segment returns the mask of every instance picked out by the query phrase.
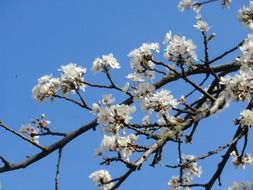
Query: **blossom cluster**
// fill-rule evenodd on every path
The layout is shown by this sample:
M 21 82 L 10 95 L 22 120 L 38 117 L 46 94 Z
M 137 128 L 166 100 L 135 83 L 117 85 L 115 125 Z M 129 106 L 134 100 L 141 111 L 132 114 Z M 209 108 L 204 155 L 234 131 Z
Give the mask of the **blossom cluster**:
M 247 109 L 245 110 L 243 110 L 240 115 L 241 115 L 240 124 L 243 126 L 251 126 L 253 123 L 253 112 Z
M 188 39 L 187 40 L 185 36 L 181 36 L 175 35 L 173 36 L 171 32 L 167 32 L 169 33 L 166 33 L 164 42 L 163 42 L 166 46 L 165 52 L 164 55 L 168 60 L 174 62 L 178 65 L 182 65 L 186 64 L 191 65 L 191 63 L 195 60 L 197 60 L 197 56 L 195 51 L 196 47 L 193 42 L 192 40 Z
M 177 6 L 180 11 L 182 12 L 186 9 L 194 9 L 192 10 L 198 13 L 200 11 L 201 7 L 197 2 L 193 2 L 192 0 L 181 0 L 178 5 L 179 6 Z
M 111 176 L 107 170 L 100 170 L 96 171 L 89 175 L 89 178 L 93 181 L 94 185 L 98 186 L 100 190 L 108 190 L 112 188 L 114 184 L 114 183 L 109 181 L 111 181 Z M 108 183 L 109 182 L 111 183 Z
M 123 128 L 125 124 L 129 124 L 130 120 L 132 119 L 132 115 L 135 111 L 136 110 L 135 106 L 131 106 L 124 104 L 120 104 L 112 105 L 112 104 L 114 100 L 110 94 L 108 95 L 103 96 L 102 103 L 94 103 L 92 106 L 93 114 L 94 112 L 97 116 L 97 122 L 105 126 L 105 131 L 111 133 L 115 134 L 117 133 L 119 129 Z
M 32 122 L 21 126 L 21 130 L 20 128 L 21 133 L 25 134 L 26 135 L 34 142 L 38 144 L 39 142 L 39 132 L 43 131 L 45 129 L 49 126 L 51 122 L 50 121 L 45 119 L 45 114 L 42 114 L 40 117 L 35 120 L 31 121 Z
M 238 61 L 243 65 L 252 65 L 253 55 L 253 34 L 248 34 L 248 36 L 244 41 L 242 45 L 239 49 L 240 49 L 241 53 L 240 57 L 238 59 L 237 57 L 237 62 Z
M 104 137 L 97 152 L 98 155 L 102 154 L 102 152 L 106 150 L 113 151 L 120 153 L 120 157 L 124 160 L 129 161 L 130 158 L 134 150 L 133 146 L 130 146 L 137 140 L 137 136 L 133 134 L 129 134 L 131 135 L 125 136 L 112 135 L 110 136 L 104 135 Z
M 102 58 L 96 58 L 93 63 L 92 70 L 96 72 L 104 71 L 108 70 L 107 71 L 112 68 L 113 69 L 119 69 L 120 67 L 120 65 L 117 60 L 113 55 L 114 54 L 110 54 L 106 55 L 103 55 Z
M 253 165 L 253 156 L 251 154 L 247 153 L 242 156 L 238 156 L 234 150 L 231 154 L 232 158 L 233 156 L 233 161 L 232 161 L 234 166 L 237 168 L 240 167 L 243 169 L 247 168 L 246 167 L 246 165 Z
M 241 69 L 239 74 L 236 74 L 236 75 L 232 77 L 229 75 L 222 77 L 221 78 L 220 84 L 225 85 L 225 91 L 222 93 L 226 93 L 227 98 L 230 99 L 232 98 L 233 99 L 237 101 L 243 101 L 249 99 L 250 95 L 252 95 L 252 88 L 253 80 L 252 82 L 253 75 L 253 71 L 249 68 L 248 67 L 245 69 Z
M 157 43 L 143 43 L 139 48 L 132 50 L 129 54 L 130 59 L 131 57 L 131 68 L 135 71 L 126 77 L 134 81 L 142 82 L 143 81 L 148 78 L 149 79 L 155 78 L 154 77 L 155 72 L 153 70 L 155 66 L 155 65 L 152 61 L 154 52 L 159 52 L 159 44 Z
M 192 181 L 194 177 L 200 177 L 202 173 L 202 169 L 197 163 L 193 161 L 191 161 L 195 159 L 195 156 L 191 155 L 183 155 L 182 158 L 182 164 L 187 163 L 182 169 L 182 175 L 181 177 L 177 176 L 171 176 L 173 177 L 169 180 L 168 185 L 172 190 L 177 190 L 182 189 L 182 185 L 184 186 L 184 190 L 189 190 L 190 188 L 186 186 L 189 185 Z
M 196 18 L 197 22 L 195 26 L 194 24 L 193 26 L 200 31 L 205 33 L 210 29 L 208 23 L 204 20 L 203 19 L 201 15 L 197 15 Z
M 229 189 L 226 190 L 253 190 L 253 183 L 251 182 L 235 182 L 237 181 L 233 182 L 231 186 L 227 188 Z
M 186 9 L 191 9 L 197 13 L 200 12 L 201 8 L 201 3 L 197 2 L 199 1 L 185 0 L 181 0 L 178 5 L 179 6 L 177 6 L 180 11 L 182 12 Z M 232 1 L 233 0 L 219 0 L 222 7 L 224 8 L 228 8 L 230 5 Z
M 58 70 L 61 71 L 61 77 L 59 78 L 55 78 L 50 75 L 46 75 L 39 78 L 37 84 L 33 87 L 32 91 L 32 95 L 34 99 L 40 102 L 41 102 L 46 98 L 50 97 L 53 101 L 53 96 L 58 92 L 63 92 L 61 93 L 65 94 L 69 92 L 75 92 L 75 91 L 80 89 L 84 90 L 85 85 L 84 82 L 84 75 L 86 72 L 86 68 L 83 68 L 76 65 L 77 64 L 70 63 L 70 64 L 63 66 Z
M 247 27 L 253 29 L 253 1 L 250 1 L 248 7 L 243 6 L 243 8 L 239 9 L 238 12 L 238 19 Z

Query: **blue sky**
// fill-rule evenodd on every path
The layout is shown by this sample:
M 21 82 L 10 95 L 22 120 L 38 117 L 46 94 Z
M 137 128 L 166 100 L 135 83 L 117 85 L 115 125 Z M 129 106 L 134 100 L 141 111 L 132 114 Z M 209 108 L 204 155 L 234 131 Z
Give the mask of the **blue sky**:
M 180 13 L 176 8 L 178 1 L 174 0 L 130 0 L 126 1 L 112 0 L 36 0 L 0 0 L 0 60 L 1 68 L 0 83 L 1 89 L 0 108 L 0 118 L 10 127 L 19 130 L 20 125 L 27 123 L 32 119 L 37 117 L 44 112 L 52 123 L 52 129 L 59 131 L 71 131 L 86 123 L 94 117 L 87 112 L 71 104 L 61 101 L 38 103 L 31 98 L 31 90 L 40 76 L 47 74 L 59 75 L 57 70 L 62 65 L 72 62 L 88 68 L 87 80 L 95 82 L 103 81 L 102 76 L 91 73 L 90 68 L 94 59 L 104 54 L 113 53 L 121 64 L 122 70 L 114 72 L 113 76 L 118 83 L 123 85 L 124 77 L 129 71 L 129 60 L 127 56 L 129 51 L 139 46 L 144 42 L 158 42 L 162 44 L 165 33 L 171 30 L 173 34 L 183 35 L 193 39 L 198 48 L 198 57 L 203 57 L 201 34 L 191 25 L 195 24 L 194 13 L 190 12 Z M 63 157 L 60 178 L 60 190 L 77 189 L 95 189 L 87 176 L 96 169 L 109 169 L 114 177 L 118 176 L 124 172 L 124 168 L 116 164 L 108 168 L 99 166 L 100 158 L 94 156 L 94 150 L 98 147 L 103 134 L 98 129 L 97 132 L 90 131 L 69 144 L 63 151 Z M 236 20 L 236 10 L 248 1 L 243 0 L 233 2 L 229 10 L 222 10 L 217 4 L 207 5 L 202 12 L 202 16 L 211 24 L 211 31 L 217 34 L 210 46 L 211 57 L 218 55 L 239 42 L 250 32 Z M 245 107 L 245 103 L 237 105 L 231 105 L 229 110 L 214 116 L 202 122 L 199 131 L 196 135 L 196 140 L 193 144 L 194 149 L 186 146 L 185 153 L 194 153 L 198 155 L 228 142 L 236 128 L 233 125 L 232 120 L 239 116 L 240 111 Z M 57 154 L 53 154 L 48 157 L 32 165 L 25 169 L 1 174 L 0 178 L 5 190 L 42 190 L 54 188 L 54 179 Z M 148 162 L 142 170 L 135 173 L 124 183 L 120 189 L 135 189 L 138 183 L 138 189 L 166 189 L 167 182 L 171 176 L 178 172 L 157 166 L 155 169 L 148 167 Z M 19 161 L 39 151 L 3 130 L 0 130 L 0 154 L 13 162 Z M 222 177 L 222 183 L 226 186 L 233 180 L 253 180 L 250 176 L 253 172 L 252 166 L 242 172 L 235 170 L 229 163 Z M 203 166 L 204 176 L 200 181 L 207 180 L 216 165 L 218 158 L 208 160 L 213 164 L 208 164 L 204 161 L 199 163 Z M 91 103 L 99 100 L 104 92 L 88 89 L 83 96 Z M 176 162 L 175 157 L 174 145 L 170 144 L 165 155 L 170 163 Z M 179 85 L 172 85 L 167 86 L 178 99 L 185 91 Z M 223 60 L 228 62 L 238 55 L 238 52 Z M 49 139 L 45 139 L 44 143 L 53 142 Z M 252 141 L 251 146 L 247 151 L 252 152 Z M 118 97 L 119 102 L 123 97 Z

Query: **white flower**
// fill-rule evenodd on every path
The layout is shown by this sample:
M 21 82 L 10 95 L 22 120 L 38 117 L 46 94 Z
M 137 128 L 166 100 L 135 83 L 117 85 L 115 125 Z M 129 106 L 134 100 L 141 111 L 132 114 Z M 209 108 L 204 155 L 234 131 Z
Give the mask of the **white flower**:
M 59 83 L 59 79 L 55 78 L 54 78 L 50 75 L 45 75 L 38 79 L 38 80 L 37 84 L 33 87 L 32 92 L 32 97 L 36 100 L 42 102 L 45 98 L 50 97 L 55 94 L 58 90 L 60 82 Z
M 141 100 L 142 102 L 142 108 L 147 111 L 154 111 L 159 113 L 163 115 L 164 114 L 171 109 L 177 107 L 178 103 L 176 99 L 175 100 L 171 94 L 170 96 L 170 91 L 162 89 L 160 91 L 150 95 L 151 96 L 145 97 Z
M 242 118 L 240 120 L 241 125 L 244 126 L 249 126 L 253 124 L 253 112 L 247 109 L 245 110 L 243 110 L 240 115 L 241 115 Z
M 248 36 L 244 41 L 242 45 L 241 45 L 239 49 L 240 49 L 241 53 L 240 57 L 236 59 L 243 65 L 249 65 L 253 63 L 253 34 L 248 34 Z
M 180 188 L 180 181 L 178 176 L 171 176 L 173 177 L 169 180 L 168 185 L 169 186 L 171 190 L 179 190 Z
M 133 135 L 135 134 L 131 134 L 127 136 L 118 136 L 114 135 L 110 136 L 104 135 L 104 137 L 101 143 L 99 149 L 98 147 L 97 153 L 98 155 L 102 154 L 102 152 L 107 150 L 111 151 L 115 151 L 118 152 L 123 160 L 129 161 L 130 158 L 134 150 L 130 145 L 137 140 L 137 136 Z
M 135 88 L 137 89 L 133 91 L 132 94 L 135 98 L 140 99 L 141 99 L 148 96 L 155 91 L 155 86 L 153 84 L 146 82 L 142 82 L 144 83 L 139 83 L 137 87 Z
M 159 44 L 157 43 L 143 43 L 140 47 L 131 51 L 128 56 L 131 57 L 131 67 L 134 71 L 134 73 L 133 74 L 129 74 L 127 78 L 129 78 L 135 81 L 139 81 L 135 79 L 148 78 L 154 78 L 154 71 L 151 70 L 154 69 L 155 65 L 152 61 L 153 57 L 153 52 L 159 52 Z M 139 76 L 137 78 L 137 75 L 142 75 L 141 77 Z
M 93 63 L 92 70 L 96 72 L 104 71 L 104 69 L 108 70 L 112 68 L 113 69 L 119 69 L 120 67 L 120 65 L 117 60 L 113 55 L 114 54 L 110 54 L 106 55 L 103 55 L 102 58 L 96 58 Z
M 242 156 L 241 157 L 237 155 L 235 151 L 234 151 L 230 154 L 233 158 L 233 164 L 236 168 L 241 167 L 243 169 L 247 168 L 246 167 L 246 165 L 253 165 L 253 156 L 251 154 L 247 153 Z
M 185 9 L 190 9 L 191 8 L 193 3 L 192 4 L 192 0 L 181 0 L 178 5 L 178 9 L 183 12 Z
M 207 32 L 209 30 L 209 26 L 207 22 L 202 19 L 201 15 L 197 15 L 196 17 L 197 21 L 196 25 L 193 25 L 195 28 L 202 32 Z
M 237 101 L 243 101 L 249 99 L 249 96 L 253 94 L 253 90 L 252 85 L 253 87 L 253 80 L 252 82 L 253 76 L 253 72 L 250 68 L 245 65 L 244 64 L 241 68 L 240 73 L 235 75 L 234 77 L 229 76 L 229 75 L 225 77 L 221 77 L 220 85 L 221 84 L 222 84 L 226 86 L 224 93 L 226 93 L 228 98 L 231 98 Z
M 111 94 L 106 94 L 108 95 L 103 95 L 102 102 L 104 105 L 108 106 L 112 105 L 112 104 L 115 100 L 115 98 L 111 96 L 113 95 Z
M 115 137 L 114 135 L 110 136 L 104 135 L 103 139 L 98 150 L 97 149 L 97 154 L 101 154 L 101 152 L 103 152 L 105 150 L 113 151 L 115 148 L 116 135 Z
M 143 76 L 141 74 L 134 72 L 136 73 L 131 73 L 126 76 L 126 78 L 127 78 L 133 81 L 137 82 L 141 82 L 145 81 Z
M 162 43 L 166 44 L 166 47 L 164 55 L 168 60 L 174 62 L 179 65 L 186 64 L 190 65 L 190 64 L 193 60 L 197 60 L 196 52 L 195 51 L 196 47 L 194 44 L 192 40 L 187 40 L 184 35 L 183 37 L 176 35 L 172 36 L 172 33 L 170 32 L 168 33 L 166 33 L 164 42 Z
M 92 112 L 96 114 L 97 114 L 97 122 L 105 126 L 105 131 L 110 133 L 114 133 L 118 131 L 120 129 L 124 127 L 124 125 L 129 123 L 132 118 L 132 114 L 134 113 L 136 109 L 135 106 L 131 106 L 123 104 L 119 105 L 107 105 L 104 107 L 103 107 L 98 104 L 93 104 Z
M 48 126 L 49 126 L 51 122 L 50 121 L 45 119 L 45 114 L 41 114 L 40 118 L 33 120 L 29 123 L 21 126 L 20 130 L 21 132 L 22 133 L 26 135 L 34 142 L 38 144 L 39 142 L 39 132 L 40 132 L 48 131 Z
M 227 190 L 253 190 L 253 182 L 238 182 L 234 181 L 232 184 Z
M 38 136 L 39 131 L 38 128 L 37 128 L 33 126 L 29 123 L 30 124 L 22 125 L 20 130 L 21 132 L 21 133 L 25 134 L 34 142 L 38 144 L 39 144 L 39 134 Z
M 89 178 L 93 181 L 94 185 L 98 186 L 100 190 L 108 190 L 112 188 L 114 184 L 113 182 L 109 183 L 107 182 L 110 182 L 112 180 L 111 176 L 107 170 L 100 170 L 96 171 L 89 175 Z
M 70 64 L 63 66 L 60 67 L 62 68 L 58 70 L 62 72 L 61 74 L 61 78 L 60 81 L 61 89 L 63 93 L 67 93 L 71 91 L 79 89 L 79 88 L 84 89 L 85 86 L 83 82 L 84 82 L 84 75 L 86 72 L 86 68 L 79 67 L 75 64 L 71 63 Z
M 238 19 L 247 27 L 253 29 L 253 1 L 250 1 L 248 7 L 243 6 L 243 8 L 239 9 L 238 12 Z
M 168 105 L 172 107 L 177 107 L 178 103 L 176 99 L 175 100 L 171 94 L 170 96 L 170 91 L 164 89 L 160 90 L 161 91 L 155 93 L 151 99 L 152 100 L 150 101 L 157 102 L 163 106 L 168 106 Z
M 191 162 L 186 165 L 185 166 L 183 169 L 183 176 L 188 177 L 191 179 L 191 178 L 197 176 L 195 177 L 200 177 L 202 173 L 202 168 L 199 166 L 198 165 L 196 161 L 192 162 Z M 195 159 L 196 157 L 192 155 L 183 155 L 182 158 L 183 163 L 186 163 Z
M 178 7 L 177 5 L 178 9 L 182 12 L 186 9 L 191 9 L 197 13 L 199 12 L 201 8 L 200 4 L 196 2 L 192 2 L 192 0 L 181 0 L 178 5 Z

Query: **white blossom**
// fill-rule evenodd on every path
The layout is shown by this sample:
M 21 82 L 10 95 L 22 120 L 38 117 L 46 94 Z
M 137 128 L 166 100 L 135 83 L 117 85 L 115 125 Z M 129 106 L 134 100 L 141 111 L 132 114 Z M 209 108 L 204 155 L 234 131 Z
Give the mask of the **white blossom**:
M 40 118 L 33 120 L 29 123 L 21 126 L 20 131 L 27 136 L 34 142 L 38 144 L 39 142 L 39 133 L 41 132 L 48 131 L 48 126 L 49 126 L 51 122 L 50 121 L 45 119 L 46 118 L 45 114 L 41 114 Z
M 253 156 L 251 154 L 247 153 L 242 156 L 237 155 L 235 151 L 234 151 L 229 155 L 231 155 L 233 159 L 232 163 L 233 161 L 233 164 L 236 168 L 241 167 L 239 168 L 245 169 L 246 167 L 246 165 L 253 165 Z
M 100 190 L 108 190 L 112 188 L 114 184 L 113 182 L 109 183 L 107 182 L 110 182 L 112 180 L 111 176 L 107 170 L 99 170 L 97 171 L 96 171 L 89 175 L 89 177 L 92 181 L 94 184 L 94 185 L 98 186 Z
M 200 12 L 201 8 L 200 4 L 196 2 L 194 2 L 191 0 L 181 0 L 178 5 L 177 8 L 182 12 L 186 9 L 191 9 L 197 13 Z
M 97 153 L 98 155 L 102 154 L 102 152 L 107 150 L 111 151 L 115 151 L 118 152 L 123 160 L 129 161 L 130 158 L 134 150 L 131 145 L 131 144 L 137 140 L 137 136 L 133 135 L 135 134 L 131 134 L 127 136 L 110 135 L 112 136 L 110 136 L 104 135 L 104 137 L 101 143 L 99 149 L 98 147 Z
M 126 76 L 126 78 L 127 78 L 133 81 L 137 82 L 141 82 L 145 81 L 144 77 L 139 73 L 133 72 L 135 73 L 131 73 Z
M 105 94 L 107 95 L 103 95 L 102 102 L 103 104 L 107 106 L 111 106 L 112 104 L 115 100 L 115 98 L 111 96 L 113 95 L 111 94 Z
M 225 97 L 231 98 L 237 101 L 243 101 L 249 99 L 250 94 L 252 97 L 253 89 L 252 87 L 253 83 L 252 79 L 253 77 L 253 73 L 251 69 L 247 67 L 247 69 L 244 69 L 242 66 L 238 75 L 237 73 L 236 75 L 232 77 L 228 75 L 229 76 L 221 77 L 221 78 L 220 84 L 225 85 L 225 91 L 222 93 L 227 93 L 227 96 Z
M 134 81 L 142 81 L 144 77 L 145 78 L 150 78 L 150 79 L 154 78 L 154 71 L 151 71 L 154 69 L 155 65 L 152 61 L 154 52 L 159 52 L 159 44 L 157 43 L 143 43 L 140 47 L 131 51 L 128 56 L 131 57 L 131 67 L 134 71 L 135 72 L 130 74 L 126 77 Z
M 169 180 L 168 185 L 171 190 L 179 190 L 180 188 L 180 181 L 178 176 L 171 176 L 173 177 Z
M 240 124 L 243 126 L 249 126 L 253 124 L 253 112 L 247 109 L 245 110 L 243 110 L 240 115 L 241 115 Z
M 189 177 L 191 179 L 194 177 L 200 177 L 202 173 L 202 168 L 199 166 L 198 165 L 196 161 L 192 161 L 194 162 L 191 162 L 185 165 L 185 167 L 183 169 L 183 177 Z M 185 163 L 186 163 L 195 159 L 196 157 L 192 155 L 183 155 L 182 158 L 182 162 Z
M 243 8 L 239 9 L 238 12 L 238 19 L 247 27 L 253 29 L 253 1 L 250 1 L 248 7 L 243 6 Z
M 165 52 L 164 55 L 168 60 L 174 62 L 179 65 L 186 64 L 190 65 L 192 61 L 197 60 L 196 52 L 195 51 L 196 47 L 193 42 L 192 40 L 189 40 L 184 37 L 186 36 L 182 36 L 174 35 L 173 37 L 171 32 L 167 32 L 169 33 L 166 33 L 164 42 L 163 42 L 166 46 Z
M 86 72 L 86 68 L 79 67 L 75 64 L 71 63 L 70 64 L 63 66 L 58 70 L 62 72 L 61 75 L 60 81 L 61 89 L 63 93 L 67 93 L 71 91 L 74 92 L 74 90 L 80 89 L 84 89 L 85 85 L 83 82 L 84 82 L 84 75 Z
M 209 30 L 209 26 L 207 22 L 204 20 L 203 19 L 201 16 L 202 15 L 197 15 L 196 18 L 197 22 L 196 25 L 193 25 L 195 28 L 202 32 L 207 32 Z
M 238 182 L 234 181 L 230 187 L 229 186 L 227 190 L 253 190 L 253 182 Z
M 239 49 L 240 49 L 241 53 L 240 57 L 236 59 L 243 65 L 251 65 L 253 63 L 252 59 L 253 61 L 253 34 L 248 34 L 248 36 L 244 41 L 242 45 L 241 45 Z
M 101 106 L 100 105 L 95 103 L 92 107 L 92 112 L 96 114 L 97 116 L 97 122 L 105 126 L 105 131 L 111 133 L 109 132 L 113 133 L 117 132 L 119 129 L 123 128 L 125 124 L 129 124 L 130 120 L 132 119 L 132 115 L 135 111 L 136 110 L 135 106 L 131 106 L 123 104 L 119 105 L 106 105 L 105 107 Z
M 32 97 L 36 100 L 40 102 L 44 100 L 45 98 L 50 97 L 55 94 L 58 90 L 60 82 L 58 78 L 54 78 L 50 75 L 45 75 L 38 79 L 37 84 L 33 87 L 32 92 Z
M 111 54 L 105 55 L 103 55 L 102 58 L 96 58 L 93 62 L 92 70 L 96 72 L 104 71 L 105 69 L 108 70 L 112 68 L 113 69 L 120 69 L 120 65 L 117 60 L 113 55 L 113 54 L 109 53 Z
M 141 100 L 142 106 L 142 108 L 146 111 L 152 112 L 153 111 L 157 112 L 163 115 L 164 114 L 168 111 L 173 108 L 175 108 L 179 105 L 178 104 L 177 100 L 172 97 L 174 96 L 170 94 L 170 91 L 162 89 L 160 91 L 150 95 L 151 96 L 145 97 Z
M 142 82 L 141 84 L 140 82 L 136 88 L 137 89 L 133 91 L 132 94 L 135 98 L 140 99 L 141 99 L 148 96 L 155 91 L 155 86 L 153 84 L 146 82 Z
M 21 132 L 21 133 L 25 134 L 34 142 L 38 144 L 39 144 L 39 137 L 38 132 L 39 134 L 39 129 L 33 126 L 29 123 L 30 124 L 22 125 L 20 130 Z

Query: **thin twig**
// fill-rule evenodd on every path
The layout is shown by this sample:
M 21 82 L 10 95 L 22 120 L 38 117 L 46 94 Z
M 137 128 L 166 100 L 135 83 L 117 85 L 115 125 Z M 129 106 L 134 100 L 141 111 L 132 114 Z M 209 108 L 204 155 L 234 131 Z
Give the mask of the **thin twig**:
M 61 146 L 58 150 L 58 158 L 56 168 L 55 183 L 55 190 L 59 190 L 59 181 L 60 167 L 61 160 L 62 154 L 62 150 Z
M 42 150 L 43 150 L 47 149 L 43 146 L 37 143 L 26 137 L 18 132 L 16 132 L 16 131 L 12 129 L 0 122 L 0 126 L 6 130 L 17 136 L 26 141 Z

